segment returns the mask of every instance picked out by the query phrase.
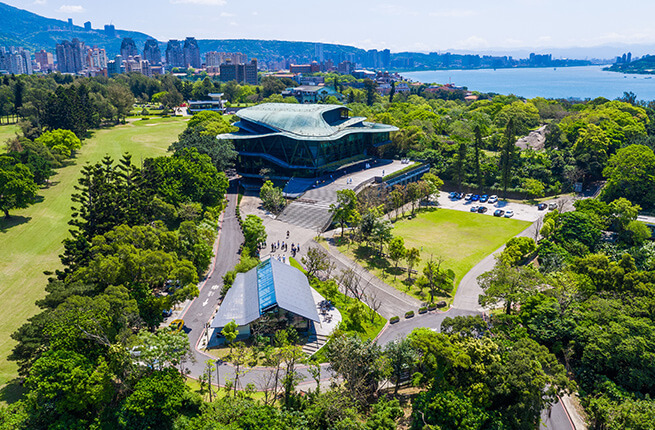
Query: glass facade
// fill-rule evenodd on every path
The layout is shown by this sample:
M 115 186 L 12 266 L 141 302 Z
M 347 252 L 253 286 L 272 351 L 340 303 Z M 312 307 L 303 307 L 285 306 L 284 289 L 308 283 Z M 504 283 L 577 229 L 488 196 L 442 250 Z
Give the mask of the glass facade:
M 280 134 L 234 140 L 235 149 L 239 154 L 237 161 L 237 169 L 241 174 L 259 175 L 262 168 L 281 176 L 290 176 L 310 177 L 319 176 L 326 172 L 336 170 L 342 165 L 357 159 L 366 157 L 372 148 L 389 141 L 389 132 L 371 133 L 359 133 L 353 132 L 334 140 L 296 140 Z

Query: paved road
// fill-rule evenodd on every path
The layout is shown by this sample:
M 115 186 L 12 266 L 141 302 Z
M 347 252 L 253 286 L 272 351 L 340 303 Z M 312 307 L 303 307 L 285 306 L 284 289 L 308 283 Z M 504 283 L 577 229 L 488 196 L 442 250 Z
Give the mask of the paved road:
M 453 307 L 461 310 L 482 311 L 482 309 L 478 303 L 478 298 L 482 291 L 477 281 L 479 276 L 493 269 L 496 261 L 495 256 L 501 252 L 505 248 L 505 244 L 478 263 L 468 272 L 464 276 L 460 282 L 453 303 Z M 534 237 L 535 232 L 538 227 L 539 223 L 533 223 L 516 237 Z
M 204 370 L 204 363 L 208 357 L 195 349 L 195 346 L 199 341 L 204 332 L 205 325 L 211 318 L 214 311 L 217 307 L 223 283 L 222 279 L 225 273 L 233 268 L 239 261 L 238 251 L 243 238 L 235 213 L 237 200 L 236 185 L 234 182 L 228 191 L 228 205 L 223 215 L 218 242 L 218 246 L 215 250 L 215 257 L 209 274 L 201 284 L 199 296 L 188 305 L 182 316 L 185 322 L 185 330 L 189 337 L 191 347 L 197 362 L 188 364 L 192 377 L 198 377 Z
M 452 308 L 445 312 L 433 311 L 422 315 L 416 314 L 415 318 L 403 319 L 401 314 L 401 321 L 395 324 L 387 326 L 386 330 L 379 335 L 377 342 L 383 346 L 392 341 L 407 336 L 413 329 L 421 327 L 426 327 L 439 330 L 443 321 L 447 317 L 478 315 L 480 312 L 463 310 Z

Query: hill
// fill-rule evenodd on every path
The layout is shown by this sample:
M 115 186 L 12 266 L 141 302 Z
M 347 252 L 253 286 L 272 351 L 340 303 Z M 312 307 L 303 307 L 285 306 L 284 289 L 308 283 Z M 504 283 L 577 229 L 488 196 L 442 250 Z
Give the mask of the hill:
M 71 32 L 66 21 L 44 17 L 0 2 L 0 16 L 2 16 L 2 24 L 0 28 L 0 45 L 11 46 L 19 46 L 34 50 L 45 49 L 49 51 L 54 51 L 56 44 L 63 40 L 69 40 L 75 37 L 83 41 L 89 46 L 97 45 L 106 49 L 109 56 L 113 56 L 120 51 L 121 39 L 128 36 L 135 40 L 137 47 L 141 48 L 149 36 L 143 33 L 123 30 L 116 30 L 116 37 L 112 38 L 106 36 L 103 30 L 97 30 L 85 31 L 83 27 L 75 26 Z
M 246 39 L 235 39 L 213 40 L 204 39 L 198 41 L 201 52 L 213 51 L 228 52 L 241 52 L 250 57 L 254 57 L 259 59 L 274 60 L 281 57 L 289 58 L 308 59 L 315 57 L 315 43 L 311 42 L 268 40 Z M 331 44 L 323 44 L 323 52 L 326 57 L 334 57 L 339 58 L 342 53 L 345 59 L 345 54 L 354 54 L 357 56 L 363 56 L 367 51 L 352 46 Z
M 648 55 L 637 60 L 627 63 L 615 64 L 605 69 L 606 70 L 625 73 L 644 74 L 655 74 L 655 55 Z

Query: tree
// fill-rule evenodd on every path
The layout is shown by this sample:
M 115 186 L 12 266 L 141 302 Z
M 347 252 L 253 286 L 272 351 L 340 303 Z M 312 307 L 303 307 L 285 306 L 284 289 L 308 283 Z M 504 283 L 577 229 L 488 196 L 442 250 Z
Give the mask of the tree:
M 334 219 L 341 225 L 341 237 L 343 238 L 344 234 L 345 224 L 356 221 L 358 213 L 357 210 L 357 196 L 353 190 L 347 189 L 337 190 L 337 201 L 335 204 L 331 204 L 329 210 L 333 215 Z
M 185 383 L 182 375 L 173 369 L 169 369 L 159 372 L 155 372 L 139 380 L 135 386 L 133 391 L 120 406 L 118 413 L 118 421 L 123 428 L 157 429 L 172 429 L 175 419 L 182 413 L 192 414 L 197 413 L 201 403 L 200 397 L 191 393 L 190 389 Z
M 514 126 L 514 122 L 512 118 L 507 122 L 504 134 L 503 145 L 501 152 L 500 160 L 501 180 L 502 183 L 504 196 L 506 197 L 507 189 L 511 180 L 511 173 L 516 151 L 516 144 Z
M 652 149 L 644 145 L 631 145 L 617 151 L 610 159 L 602 173 L 608 180 L 602 194 L 602 199 L 608 202 L 623 197 L 645 208 L 652 208 L 655 204 L 655 154 Z
M 423 270 L 423 272 L 429 288 L 431 298 L 430 302 L 434 302 L 434 296 L 439 292 L 451 293 L 452 292 L 455 275 L 451 269 L 446 270 L 441 267 L 443 262 L 443 258 L 437 258 L 436 261 L 431 259 L 427 263 Z
M 305 267 L 307 271 L 307 276 L 310 278 L 317 276 L 319 272 L 327 269 L 330 263 L 328 254 L 323 248 L 316 246 L 310 246 L 307 251 L 306 255 L 301 258 L 301 262 Z
M 410 281 L 411 279 L 411 273 L 414 267 L 420 260 L 420 250 L 414 247 L 407 250 L 405 257 L 408 266 L 407 269 L 408 275 L 407 280 Z
M 38 190 L 38 187 L 34 181 L 34 177 L 28 167 L 22 164 L 13 164 L 13 158 L 6 156 L 0 156 L 0 209 L 4 212 L 6 220 L 10 218 L 9 211 L 13 209 L 25 208 L 32 204 Z
M 505 314 L 511 314 L 514 304 L 520 303 L 526 298 L 535 290 L 541 279 L 537 271 L 530 266 L 525 266 L 511 267 L 498 261 L 494 269 L 479 276 L 477 280 L 484 293 L 479 297 L 479 303 L 486 308 L 504 302 L 505 310 Z
M 480 192 L 484 185 L 483 183 L 480 165 L 480 152 L 482 148 L 483 143 L 481 130 L 479 125 L 476 125 L 474 131 L 475 136 L 474 141 L 474 154 L 476 178 L 476 183 Z
M 166 328 L 153 333 L 146 330 L 140 331 L 137 337 L 138 343 L 136 347 L 139 354 L 136 361 L 144 364 L 151 369 L 161 371 L 167 368 L 181 367 L 183 363 L 192 358 L 192 354 L 190 349 L 188 336 L 183 332 L 174 332 Z
M 415 211 L 416 202 L 420 197 L 420 189 L 418 183 L 414 182 L 409 182 L 411 183 L 407 184 L 406 189 L 407 197 L 411 203 L 412 207 L 412 215 L 414 215 Z
M 466 156 L 467 148 L 465 143 L 460 143 L 458 146 L 456 162 L 456 169 L 457 183 L 458 189 L 461 188 L 461 184 L 463 179 L 464 171 L 464 167 L 466 160 Z
M 384 352 L 389 361 L 388 362 L 391 369 L 391 374 L 395 380 L 394 383 L 394 394 L 397 394 L 401 380 L 404 375 L 410 376 L 412 369 L 415 364 L 417 357 L 416 351 L 412 347 L 410 340 L 406 337 L 401 339 L 397 339 L 389 343 L 385 347 Z
M 216 139 L 216 129 L 209 133 L 210 128 L 220 128 L 218 127 L 210 127 L 218 122 L 212 122 L 192 127 L 190 125 L 179 135 L 178 140 L 171 145 L 169 149 L 177 152 L 185 148 L 194 148 L 201 154 L 207 154 L 211 159 L 216 168 L 219 172 L 223 172 L 232 167 L 237 155 L 231 140 L 227 139 Z M 195 115 L 200 115 L 204 111 Z
M 273 183 L 267 180 L 263 185 L 260 190 L 260 199 L 262 200 L 262 204 L 265 209 L 275 214 L 280 213 L 285 206 L 286 202 L 283 196 L 282 189 L 278 187 L 274 187 Z
M 221 203 L 224 198 L 228 185 L 227 176 L 222 172 L 218 172 L 210 157 L 205 154 L 200 154 L 196 148 L 183 148 L 175 153 L 172 157 L 165 157 L 149 158 L 144 161 L 143 173 L 145 182 L 150 185 L 161 198 L 168 203 L 178 206 L 182 203 L 191 202 L 197 202 L 206 207 L 212 207 Z
M 225 327 L 221 330 L 221 334 L 225 337 L 226 341 L 230 347 L 230 355 L 232 350 L 232 344 L 236 338 L 238 334 L 238 326 L 234 320 L 233 320 L 224 326 Z
M 392 81 L 391 84 L 391 88 L 389 94 L 389 102 L 390 104 L 393 103 L 393 98 L 395 94 L 395 81 Z
M 376 85 L 375 81 L 372 80 L 368 78 L 365 78 L 363 84 L 364 82 L 364 87 L 366 94 L 366 102 L 368 106 L 372 106 L 375 100 L 375 93 Z
M 42 144 L 54 152 L 62 155 L 67 158 L 72 157 L 75 153 L 75 151 L 81 148 L 82 144 L 79 138 L 70 130 L 56 129 L 57 130 L 47 131 L 34 141 Z
M 362 340 L 355 336 L 341 335 L 333 338 L 326 346 L 327 357 L 334 372 L 343 378 L 346 389 L 353 400 L 362 405 L 366 404 L 378 391 L 378 385 L 383 375 L 382 352 L 380 346 L 370 339 Z
M 263 222 L 257 215 L 248 214 L 242 225 L 244 237 L 244 247 L 248 249 L 253 257 L 258 253 L 258 248 L 261 243 L 266 241 L 267 235 Z
M 82 428 L 91 423 L 97 411 L 109 403 L 113 394 L 112 380 L 113 376 L 105 359 L 101 358 L 96 362 L 77 352 L 64 349 L 47 351 L 34 364 L 24 385 L 29 389 L 26 400 L 27 405 L 33 420 L 40 424 L 43 428 L 52 426 L 67 427 L 66 423 L 75 423 L 78 428 Z
M 120 84 L 112 84 L 107 87 L 108 100 L 116 108 L 117 114 L 116 123 L 118 123 L 122 117 L 123 121 L 129 113 L 135 101 L 134 96 L 127 86 Z
M 522 187 L 526 192 L 527 194 L 533 198 L 538 198 L 543 197 L 545 192 L 545 188 L 544 184 L 540 181 L 536 179 L 532 178 L 525 178 L 522 183 Z
M 505 248 L 499 257 L 499 261 L 508 266 L 516 266 L 527 256 L 535 251 L 537 247 L 535 242 L 532 238 L 524 237 L 514 237 L 508 241 Z
M 401 237 L 395 237 L 390 241 L 389 246 L 389 254 L 390 258 L 394 263 L 394 267 L 396 270 L 398 267 L 399 261 L 403 259 L 407 255 L 407 250 L 404 244 L 404 239 Z M 397 270 L 394 273 L 394 280 L 398 271 Z

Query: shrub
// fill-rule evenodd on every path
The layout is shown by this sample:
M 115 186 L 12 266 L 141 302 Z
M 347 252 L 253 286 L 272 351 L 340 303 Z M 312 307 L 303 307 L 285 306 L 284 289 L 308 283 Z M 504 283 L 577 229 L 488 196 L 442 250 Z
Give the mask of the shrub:
M 428 311 L 427 307 L 424 306 L 424 307 L 419 308 L 418 312 L 420 313 L 418 314 L 423 314 L 427 312 Z
M 437 305 L 433 303 L 430 303 L 427 307 L 427 308 L 429 311 L 433 311 L 437 309 Z
M 414 311 L 409 311 L 405 313 L 405 318 L 410 318 L 414 317 L 415 314 Z
M 395 316 L 391 317 L 389 321 L 390 321 L 391 324 L 395 324 L 395 323 L 399 322 L 400 318 L 398 316 Z

